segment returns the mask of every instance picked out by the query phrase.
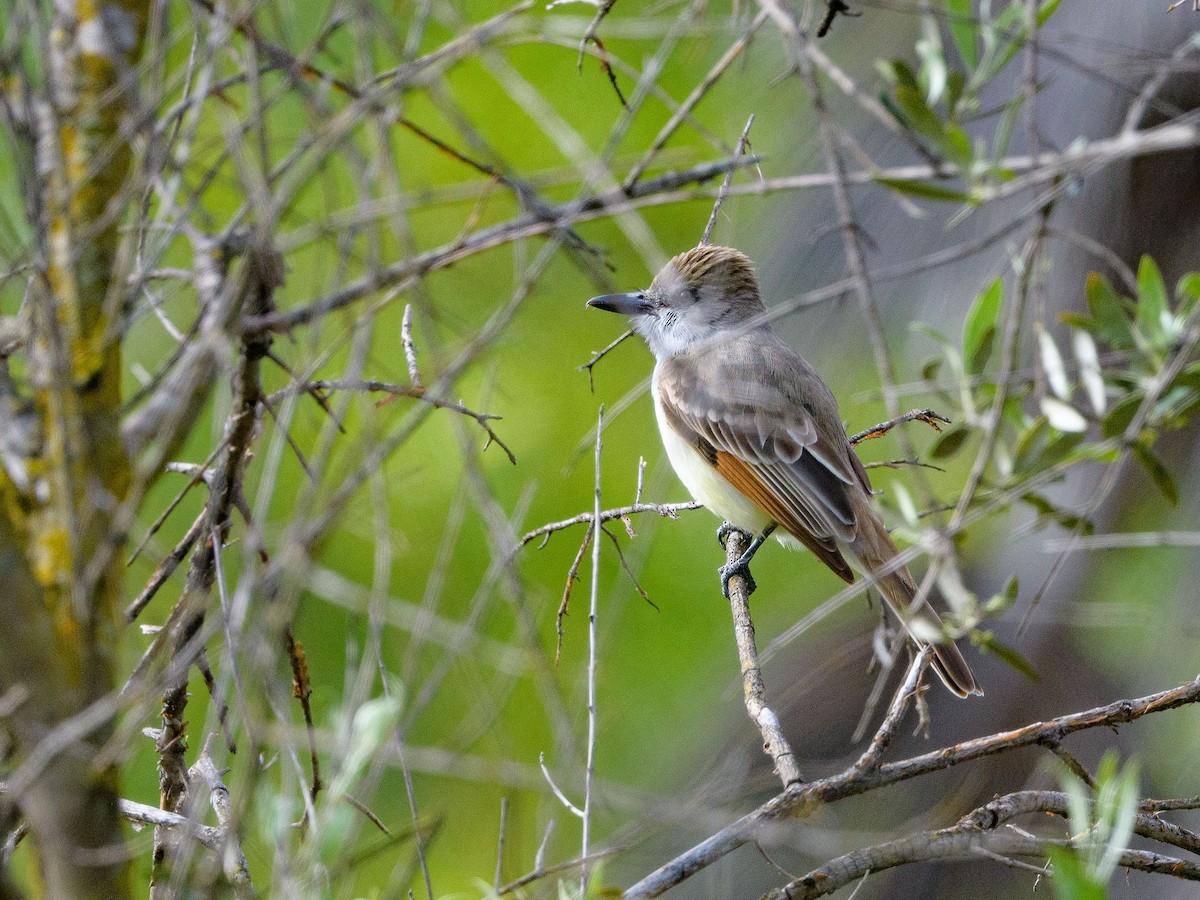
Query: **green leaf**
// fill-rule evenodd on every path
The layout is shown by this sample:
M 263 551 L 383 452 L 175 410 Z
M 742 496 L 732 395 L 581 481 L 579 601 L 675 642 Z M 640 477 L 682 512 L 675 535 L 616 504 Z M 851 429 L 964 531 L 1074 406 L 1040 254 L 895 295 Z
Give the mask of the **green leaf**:
M 1018 672 L 1033 681 L 1039 681 L 1040 677 L 1036 670 L 1026 657 L 1014 648 L 998 641 L 990 631 L 976 631 L 971 634 L 971 641 L 980 649 L 996 657 Z
M 944 134 L 944 127 L 942 121 L 927 105 L 923 93 L 919 87 L 901 84 L 896 87 L 896 98 L 906 116 L 911 127 L 924 136 L 940 142 Z
M 946 157 L 957 166 L 962 174 L 966 175 L 970 173 L 975 161 L 973 149 L 968 134 L 960 127 L 953 124 L 946 124 L 944 131 L 944 137 L 939 146 Z
M 1026 43 L 1028 36 L 1028 28 L 1024 25 L 1025 12 L 1024 3 L 1014 2 L 993 20 L 995 29 L 1002 32 L 1007 31 L 1020 20 L 1021 24 L 1001 54 L 999 53 L 989 75 L 997 73 L 1004 68 Z M 1036 27 L 1041 27 L 1057 9 L 1062 0 L 1045 0 L 1035 15 Z
M 963 353 L 968 374 L 977 374 L 982 371 L 990 354 L 992 344 L 1003 299 L 1003 283 L 1001 279 L 994 279 L 975 300 L 964 324 Z
M 1019 434 L 1014 451 L 1014 471 L 1023 472 L 1029 469 L 1034 461 L 1044 449 L 1046 436 L 1050 425 L 1044 416 L 1039 416 Z
M 966 86 L 966 77 L 962 71 L 956 68 L 950 71 L 948 78 L 946 102 L 951 120 L 959 120 L 965 111 L 960 108 Z
M 957 49 L 967 67 L 974 70 L 978 62 L 978 54 L 976 42 L 976 23 L 971 0 L 945 0 L 950 32 Z
M 1137 276 L 1139 293 L 1137 311 L 1138 322 L 1145 334 L 1157 343 L 1161 343 L 1170 332 L 1173 317 L 1169 308 L 1166 288 L 1160 271 L 1157 265 L 1149 255 L 1142 255 Z
M 1090 273 L 1087 278 L 1086 289 L 1087 300 L 1096 326 L 1091 332 L 1117 349 L 1128 349 L 1134 344 L 1129 320 L 1119 296 L 1106 278 L 1096 273 Z
M 1059 321 L 1074 329 L 1081 330 L 1094 335 L 1097 331 L 1097 322 L 1093 317 L 1083 314 L 1075 312 L 1063 312 L 1058 315 Z
M 1046 519 L 1052 521 L 1063 529 L 1085 535 L 1090 535 L 1094 533 L 1095 529 L 1094 523 L 1089 519 L 1065 511 L 1057 507 L 1042 495 L 1035 492 L 1028 492 L 1021 497 L 1022 501 L 1027 503 L 1037 511 L 1040 519 Z M 1039 527 L 1046 523 L 1039 521 Z
M 1146 471 L 1165 498 L 1173 507 L 1178 507 L 1179 503 L 1178 489 L 1172 476 L 1167 468 L 1149 448 L 1143 441 L 1136 441 L 1129 446 L 1133 454 Z
M 878 184 L 898 192 L 926 199 L 938 201 L 974 204 L 974 198 L 968 193 L 958 190 L 943 188 L 925 181 L 919 180 L 878 177 L 873 180 Z
M 1045 0 L 1040 7 L 1037 13 L 1036 18 L 1037 25 L 1040 27 L 1056 12 L 1062 0 Z
M 1180 318 L 1188 318 L 1200 297 L 1200 272 L 1192 272 L 1182 276 L 1176 287 L 1176 296 L 1178 300 L 1178 306 L 1177 313 Z
M 1015 575 L 1009 577 L 1000 593 L 989 599 L 984 606 L 984 613 L 989 616 L 996 615 L 1013 606 L 1018 598 L 1019 582 Z
M 1102 435 L 1106 438 L 1115 438 L 1124 435 L 1144 399 L 1143 394 L 1138 390 L 1127 395 L 1115 404 L 1102 423 Z
M 935 459 L 945 459 L 951 457 L 961 449 L 970 434 L 970 430 L 962 426 L 958 426 L 942 433 L 936 440 L 929 452 L 930 456 Z
M 1061 900 L 1106 900 L 1108 895 L 1104 885 L 1098 884 L 1089 877 L 1077 854 L 1067 848 L 1053 846 L 1048 848 L 1048 853 L 1053 865 L 1053 875 L 1052 882 L 1056 896 Z

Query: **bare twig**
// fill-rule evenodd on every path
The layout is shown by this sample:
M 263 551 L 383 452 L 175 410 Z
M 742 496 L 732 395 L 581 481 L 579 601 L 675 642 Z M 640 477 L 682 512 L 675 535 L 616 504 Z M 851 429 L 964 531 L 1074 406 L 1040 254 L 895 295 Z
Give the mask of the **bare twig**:
M 721 208 L 728 194 L 732 180 L 734 170 L 731 166 L 726 173 L 720 189 L 715 200 L 710 216 L 698 245 L 705 246 L 709 245 L 712 232 L 714 228 Z M 754 121 L 753 113 L 748 119 L 741 135 L 734 153 L 733 160 L 741 159 L 748 144 L 748 135 Z
M 577 367 L 578 370 L 586 370 L 588 374 L 590 388 L 594 393 L 594 368 L 607 354 L 636 333 L 631 327 L 605 347 L 594 354 L 588 362 Z
M 925 646 L 918 653 L 911 663 L 904 681 L 894 694 L 891 704 L 885 717 L 867 749 L 854 764 L 853 769 L 862 772 L 869 772 L 875 769 L 894 736 L 907 709 L 909 701 L 916 695 L 921 676 L 928 662 L 931 651 L 930 646 Z
M 401 342 L 408 368 L 411 386 L 415 392 L 424 390 L 420 377 L 416 355 L 417 351 L 412 336 L 412 305 L 405 305 L 402 321 L 401 334 Z
M 680 512 L 702 508 L 696 500 L 676 503 L 662 504 L 640 502 L 626 506 L 600 511 L 600 521 L 603 523 L 641 513 L 653 513 L 666 518 L 677 519 Z M 538 548 L 544 547 L 550 536 L 556 532 L 581 524 L 591 524 L 594 520 L 594 513 L 586 512 L 570 518 L 541 526 L 528 532 L 521 537 L 518 549 L 539 538 L 544 538 Z
M 871 847 L 861 848 L 832 860 L 802 877 L 766 895 L 771 900 L 808 900 L 830 894 L 872 872 L 934 859 L 968 859 L 981 851 L 1006 856 L 1028 856 L 1044 858 L 1049 848 L 1072 846 L 1071 841 L 1036 837 L 1025 830 L 1005 825 L 1014 816 L 1031 812 L 1050 812 L 1064 817 L 1067 812 L 1066 797 L 1061 793 L 1028 791 L 1001 797 L 969 814 L 952 827 L 930 832 L 921 832 Z M 1123 850 L 1118 864 L 1124 868 L 1200 881 L 1200 865 L 1145 850 Z M 1136 832 L 1144 835 L 1145 828 L 1140 821 Z M 1162 838 L 1162 829 L 1156 829 L 1156 837 Z
M 761 730 L 764 751 L 772 760 L 775 770 L 785 789 L 794 784 L 803 782 L 794 753 L 782 731 L 778 718 L 766 701 L 766 691 L 758 658 L 753 624 L 749 607 L 749 588 L 746 578 L 736 573 L 729 580 L 729 595 L 742 677 L 745 705 L 751 720 Z M 729 531 L 726 540 L 727 565 L 732 566 L 738 561 L 747 548 L 749 540 L 745 534 L 735 529 Z
M 390 399 L 404 397 L 419 400 L 436 408 L 449 410 L 474 419 L 487 435 L 489 445 L 494 443 L 503 450 L 511 463 L 516 464 L 516 458 L 512 451 L 494 431 L 489 423 L 503 417 L 493 414 L 477 412 L 468 408 L 460 401 L 449 401 L 432 395 L 418 384 L 408 386 L 373 380 L 318 380 L 290 386 L 274 393 L 267 398 L 268 403 L 274 403 L 278 399 L 298 391 L 306 392 L 314 388 L 332 391 L 351 391 L 382 392 L 391 395 Z
M 898 425 L 915 420 L 925 422 L 937 432 L 941 431 L 941 425 L 952 424 L 949 420 L 927 408 L 925 409 L 915 409 L 909 412 L 886 421 L 848 437 L 849 442 L 853 445 L 882 436 Z
M 597 684 L 598 634 L 597 628 L 601 541 L 595 535 L 592 542 L 591 570 L 591 584 L 588 629 L 587 704 L 588 724 L 584 781 L 584 800 L 582 816 L 581 858 L 587 859 L 590 851 L 592 819 L 593 786 L 597 732 L 597 705 L 596 692 Z M 604 407 L 601 403 L 597 418 L 594 470 L 593 532 L 600 520 L 602 511 L 601 485 Z M 580 883 L 580 896 L 586 896 L 590 871 L 588 864 L 581 866 Z
M 188 772 L 189 783 L 202 782 L 209 793 L 209 799 L 218 820 L 222 844 L 221 854 L 224 871 L 238 900 L 250 900 L 256 896 L 251 879 L 247 861 L 241 849 L 236 830 L 237 818 L 229 793 L 211 756 L 212 734 L 206 740 L 203 751 Z

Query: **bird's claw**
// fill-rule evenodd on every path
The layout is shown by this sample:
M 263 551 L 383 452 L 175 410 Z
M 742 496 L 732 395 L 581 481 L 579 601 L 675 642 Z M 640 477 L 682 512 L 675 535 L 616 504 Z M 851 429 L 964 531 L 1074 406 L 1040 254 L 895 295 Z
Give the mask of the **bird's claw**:
M 740 576 L 745 580 L 747 597 L 753 594 L 758 588 L 748 566 L 754 553 L 748 550 L 734 563 L 721 566 L 718 570 L 721 580 L 722 591 L 725 598 L 729 599 L 729 580 L 735 576 Z
M 738 530 L 727 521 L 723 521 L 717 530 L 716 535 L 719 544 L 723 549 L 731 532 Z

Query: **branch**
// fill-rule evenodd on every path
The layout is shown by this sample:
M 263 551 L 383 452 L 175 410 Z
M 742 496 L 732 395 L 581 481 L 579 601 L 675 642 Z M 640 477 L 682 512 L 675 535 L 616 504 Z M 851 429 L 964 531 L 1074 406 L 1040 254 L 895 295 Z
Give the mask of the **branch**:
M 753 838 L 755 831 L 764 824 L 794 814 L 809 815 L 824 804 L 1020 747 L 1037 745 L 1049 740 L 1060 740 L 1068 734 L 1097 727 L 1112 727 L 1143 717 L 1200 701 L 1200 682 L 1200 678 L 1179 687 L 1137 699 L 1116 701 L 1107 705 L 961 743 L 894 763 L 883 764 L 868 772 L 859 772 L 853 767 L 842 773 L 807 784 L 793 785 L 752 812 L 719 831 L 644 878 L 626 892 L 625 898 L 655 897 L 716 861 Z
M 989 855 L 1046 857 L 1049 847 L 1079 847 L 1074 841 L 1039 838 L 1022 829 L 1010 826 L 998 831 L 999 826 L 1018 815 L 1039 812 L 1067 816 L 1066 795 L 1057 792 L 1025 791 L 1001 797 L 970 813 L 950 828 L 916 833 L 903 838 L 856 850 L 838 857 L 764 896 L 770 900 L 809 900 L 830 894 L 870 874 L 891 868 L 930 860 L 971 859 L 983 852 Z M 1195 881 L 1200 880 L 1200 864 L 1147 851 L 1126 849 L 1119 858 L 1122 867 Z M 1135 830 L 1139 835 L 1161 840 L 1168 830 L 1156 827 L 1150 816 L 1140 815 Z
M 202 782 L 209 792 L 209 800 L 217 817 L 221 839 L 220 854 L 224 872 L 234 890 L 234 896 L 239 900 L 252 900 L 256 895 L 251 880 L 247 861 L 241 849 L 236 830 L 236 818 L 228 790 L 222 781 L 221 774 L 211 758 L 212 735 L 210 735 L 197 761 L 187 772 L 191 783 Z
M 909 412 L 883 422 L 849 437 L 849 442 L 853 445 L 882 436 L 898 425 L 916 420 L 924 422 L 940 433 L 942 424 L 951 424 L 950 420 L 943 417 L 929 409 L 915 409 Z
M 794 753 L 784 735 L 778 718 L 766 703 L 766 691 L 757 654 L 754 629 L 749 607 L 750 592 L 747 578 L 739 574 L 729 578 L 729 597 L 741 670 L 745 705 L 750 718 L 761 731 L 764 751 L 771 759 L 785 789 L 795 783 L 803 782 Z M 732 566 L 741 558 L 749 543 L 748 536 L 736 529 L 728 530 L 725 544 L 727 565 Z
M 488 438 L 487 445 L 494 443 L 502 449 L 511 463 L 515 465 L 517 461 L 513 452 L 496 433 L 489 423 L 503 418 L 495 414 L 477 412 L 468 408 L 460 401 L 449 401 L 430 395 L 418 379 L 414 384 L 408 386 L 373 380 L 319 380 L 293 384 L 270 395 L 267 399 L 268 404 L 274 404 L 278 399 L 298 393 L 307 393 L 314 390 L 382 392 L 390 394 L 391 398 L 404 397 L 418 400 L 433 407 L 452 411 L 473 419 L 484 431 Z
M 601 511 L 599 520 L 603 523 L 641 513 L 651 512 L 667 518 L 678 519 L 679 512 L 702 508 L 701 504 L 695 501 L 665 504 L 641 503 Z M 520 549 L 539 537 L 545 538 L 538 548 L 544 547 L 552 534 L 579 524 L 591 524 L 594 520 L 594 513 L 586 512 L 567 519 L 541 526 L 523 535 L 520 540 L 516 549 Z

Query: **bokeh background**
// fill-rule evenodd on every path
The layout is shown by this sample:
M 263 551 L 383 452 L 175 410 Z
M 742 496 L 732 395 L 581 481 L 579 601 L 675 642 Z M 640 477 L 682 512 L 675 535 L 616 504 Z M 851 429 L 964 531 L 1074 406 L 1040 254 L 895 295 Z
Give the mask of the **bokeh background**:
M 582 802 L 586 731 L 588 561 L 580 569 L 557 661 L 555 613 L 584 531 L 578 526 L 521 549 L 523 532 L 591 509 L 596 415 L 605 406 L 601 492 L 606 508 L 633 502 L 644 458 L 644 500 L 687 500 L 664 459 L 645 389 L 652 359 L 638 340 L 620 345 L 588 373 L 578 368 L 622 331 L 622 322 L 583 307 L 590 295 L 645 286 L 663 261 L 696 243 L 712 208 L 712 181 L 698 195 L 577 224 L 587 247 L 558 250 L 525 290 L 547 237 L 506 242 L 277 337 L 272 350 L 295 372 L 337 379 L 358 359 L 362 377 L 407 384 L 400 317 L 411 304 L 419 365 L 428 385 L 469 350 L 472 359 L 443 395 L 504 418 L 492 423 L 516 464 L 469 419 L 404 398 L 377 408 L 378 396 L 353 396 L 338 408 L 346 434 L 330 438 L 330 417 L 308 397 L 282 401 L 260 435 L 245 487 L 259 539 L 275 550 L 392 434 L 416 428 L 359 491 L 296 575 L 295 635 L 306 651 L 323 766 L 336 775 L 366 726 L 354 713 L 388 692 L 394 717 L 349 791 L 396 832 L 418 820 L 435 897 L 484 896 L 500 862 L 501 882 L 531 870 L 542 843 L 547 864 L 578 855 L 581 825 L 552 794 L 538 760 L 573 802 Z M 601 884 L 625 886 L 772 795 L 777 784 L 743 709 L 728 608 L 718 589 L 715 519 L 699 510 L 672 520 L 644 514 L 612 532 L 650 602 L 638 595 L 610 540 L 601 541 L 593 842 L 623 849 L 602 865 Z M 338 133 L 337 115 L 350 101 L 316 78 L 300 89 L 285 74 L 267 73 L 259 100 L 238 82 L 207 98 L 179 173 L 179 198 L 207 231 L 269 214 L 289 273 L 275 301 L 283 308 L 311 303 L 372 271 L 520 213 L 513 191 L 402 128 L 368 123 Z M 756 7 L 619 0 L 598 30 L 620 86 L 638 105 L 627 115 L 592 48 L 578 68 L 579 42 L 595 11 L 588 4 L 531 5 L 462 59 L 436 66 L 386 102 L 391 110 L 520 181 L 545 204 L 619 184 L 671 115 L 662 98 L 685 98 L 749 25 Z M 905 754 L 1179 684 L 1198 671 L 1195 546 L 1060 553 L 1028 509 L 1012 508 L 974 525 L 958 545 L 966 588 L 985 599 L 1018 574 L 1019 601 L 987 626 L 1038 670 L 1034 681 L 993 657 L 969 650 L 987 697 L 962 703 L 931 690 L 929 738 L 905 734 L 893 753 Z M 738 172 L 713 237 L 754 257 L 769 305 L 797 299 L 843 277 L 846 263 L 828 189 L 753 192 L 757 179 L 825 171 L 811 104 L 777 32 L 766 23 L 650 164 L 650 175 L 728 156 L 751 113 L 750 151 L 762 161 Z M 976 251 L 913 276 L 873 282 L 904 408 L 939 405 L 922 367 L 940 351 L 916 322 L 957 339 L 971 302 L 993 277 L 1009 276 L 1038 200 L 1026 192 L 962 215 L 960 205 L 905 199 L 870 184 L 851 192 L 873 272 L 953 246 Z M 868 670 L 879 611 L 860 598 L 794 636 L 787 630 L 841 587 L 815 559 L 770 546 L 756 560 L 753 608 L 772 701 L 809 777 L 838 772 L 862 750 L 851 738 L 875 678 Z M 1062 234 L 1082 233 L 1129 266 L 1151 253 L 1169 282 L 1197 266 L 1197 157 L 1192 151 L 1155 155 L 1076 173 L 1055 206 L 1039 282 L 1046 326 L 1060 310 L 1083 309 L 1086 273 L 1118 269 Z M 1059 783 L 1046 751 L 1025 750 L 890 788 L 782 825 L 671 893 L 680 897 L 752 897 L 842 851 L 950 822 L 996 793 Z M 1160 4 L 1065 2 L 1041 32 L 1035 123 L 1044 149 L 1115 135 L 1137 90 L 1200 26 L 1200 14 Z M 501 10 L 493 2 L 340 2 L 254 3 L 252 21 L 263 36 L 352 84 L 437 49 Z M 254 685 L 234 706 L 243 750 L 229 760 L 229 783 L 247 818 L 243 842 L 256 880 L 266 885 L 297 852 L 285 824 L 300 818 L 306 751 L 298 711 Z M 850 292 L 791 311 L 775 326 L 831 383 L 851 433 L 887 417 L 860 309 Z M 414 841 L 388 841 L 364 817 L 338 821 L 311 844 L 330 876 L 305 883 L 312 896 L 422 896 L 425 889 Z M 871 97 L 885 88 L 877 59 L 912 59 L 937 2 L 869 2 L 837 21 L 819 47 Z M 1193 710 L 1071 739 L 1070 749 L 1090 768 L 1109 746 L 1140 761 L 1146 795 L 1193 795 L 1200 734 Z M 1158 447 L 1183 490 L 1172 509 L 1139 467 L 1128 465 L 1095 518 L 1096 531 L 1195 532 L 1195 431 L 1189 427 Z M 858 897 L 997 897 L 1029 894 L 1034 876 L 984 860 L 871 876 Z M 171 355 L 197 308 L 190 286 L 164 277 L 135 309 L 126 348 L 130 397 Z M 162 110 L 179 97 L 191 48 L 221 34 L 200 4 L 164 4 Z M 877 167 L 920 163 L 912 148 L 827 84 L 833 117 Z M 202 508 L 205 497 L 193 490 L 128 569 L 132 597 Z M 295 152 L 309 157 L 287 174 L 287 205 L 266 211 L 245 188 L 245 165 L 265 171 Z M 4 255 L 18 260 L 29 246 L 11 167 L 0 166 Z M 1185 59 L 1147 115 L 1150 124 L 1196 105 L 1196 61 Z M 229 391 L 220 388 L 178 458 L 200 463 L 222 435 Z M 132 741 L 125 795 L 157 804 L 154 745 Z M 972 460 L 962 453 L 920 472 L 932 495 L 953 504 Z M 1113 897 L 1190 897 L 1170 880 L 1135 874 L 1113 882 Z M 1050 492 L 1065 509 L 1085 504 L 1104 470 L 1082 467 Z M 890 518 L 912 489 L 912 468 L 872 470 Z M 247 65 L 247 38 L 234 28 L 215 55 L 217 77 Z M 135 543 L 187 480 L 168 474 L 149 497 Z M 216 727 L 202 678 L 193 679 L 192 744 Z M 159 243 L 157 267 L 188 267 L 192 250 L 179 237 Z M 257 542 L 244 542 L 223 553 L 231 594 Z M 1021 55 L 987 91 L 1000 104 L 1020 90 Z M 159 624 L 179 596 L 178 574 L 139 620 Z M 150 639 L 131 625 L 120 650 L 130 671 Z M 873 462 L 903 455 L 893 436 L 860 449 Z M 317 478 L 305 473 L 306 456 L 332 438 L 332 453 Z M 916 423 L 906 431 L 923 459 L 937 435 Z M 293 380 L 281 366 L 266 367 L 268 387 L 279 391 Z M 18 282 L 0 285 L 6 313 L 22 301 Z M 653 89 L 641 100 L 637 75 L 656 66 Z M 1009 153 L 1028 153 L 1028 127 L 1020 125 Z M 515 310 L 495 334 L 488 322 L 510 302 Z M 227 643 L 210 647 L 215 668 L 227 665 Z M 150 211 L 168 221 L 174 213 L 156 194 Z M 269 653 L 260 673 L 286 669 Z M 528 892 L 552 896 L 554 878 Z

